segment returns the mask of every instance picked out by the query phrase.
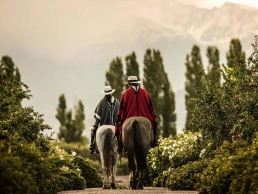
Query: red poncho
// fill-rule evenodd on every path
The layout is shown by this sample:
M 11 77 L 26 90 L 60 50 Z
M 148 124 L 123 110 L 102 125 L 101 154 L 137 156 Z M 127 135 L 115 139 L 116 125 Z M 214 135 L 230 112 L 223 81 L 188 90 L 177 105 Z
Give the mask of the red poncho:
M 137 116 L 142 116 L 150 120 L 153 130 L 156 130 L 156 116 L 152 102 L 148 93 L 145 89 L 139 87 L 137 91 L 130 87 L 129 89 L 125 90 L 125 91 L 121 99 L 116 122 L 115 132 L 117 137 L 121 138 L 122 133 L 121 132 L 123 123 L 127 118 Z

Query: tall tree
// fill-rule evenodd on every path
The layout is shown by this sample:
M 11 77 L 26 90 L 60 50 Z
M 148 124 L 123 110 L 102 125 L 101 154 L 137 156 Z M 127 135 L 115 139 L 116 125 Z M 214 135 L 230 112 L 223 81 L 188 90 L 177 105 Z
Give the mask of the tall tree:
M 163 98 L 161 98 L 162 106 L 162 114 L 163 120 L 162 118 L 163 124 L 163 137 L 167 137 L 171 135 L 175 137 L 177 133 L 176 128 L 176 119 L 177 119 L 175 111 L 175 96 L 167 76 L 167 73 L 164 72 L 164 77 L 163 94 Z
M 122 61 L 120 57 L 116 57 L 115 60 L 114 58 L 110 64 L 109 71 L 106 72 L 106 78 L 105 85 L 109 85 L 116 90 L 113 94 L 114 97 L 118 99 L 120 99 L 122 95 L 123 91 L 123 79 L 124 75 L 123 70 L 123 66 Z
M 220 83 L 220 72 L 219 55 L 219 50 L 214 46 L 208 46 L 206 53 L 206 55 L 208 59 L 209 62 L 208 67 L 208 71 L 207 76 L 209 79 L 213 79 L 216 83 Z
M 187 54 L 186 59 L 185 66 L 186 64 L 186 70 L 185 77 L 186 75 L 185 90 L 186 91 L 185 98 L 185 104 L 187 112 L 186 119 L 186 126 L 188 122 L 193 110 L 194 110 L 195 105 L 196 104 L 192 101 L 189 100 L 197 97 L 197 89 L 201 87 L 201 78 L 198 76 L 197 75 L 199 70 L 204 68 L 203 67 L 201 57 L 200 48 L 196 45 L 194 45 L 192 49 L 191 54 Z
M 127 80 L 128 76 L 137 76 L 140 81 L 139 73 L 140 75 L 139 70 L 139 65 L 136 59 L 136 57 L 135 52 L 132 52 L 132 54 L 130 54 L 125 57 L 126 65 L 126 75 L 125 80 Z
M 166 74 L 164 68 L 163 64 L 163 60 L 161 56 L 160 51 L 153 49 L 154 50 L 147 49 L 147 50 L 144 56 L 144 70 L 143 68 L 144 73 L 143 84 L 145 88 L 149 93 L 153 103 L 156 113 L 157 117 L 158 129 L 158 134 L 166 137 L 170 135 L 170 134 L 175 135 L 176 133 L 175 123 L 176 119 L 174 111 L 175 109 L 174 95 L 171 88 Z
M 2 59 L 2 60 L 7 67 L 6 72 L 7 70 L 7 76 L 10 76 L 11 74 L 15 76 L 18 81 L 21 81 L 21 77 L 18 67 L 15 67 L 15 66 L 14 62 L 13 62 L 11 57 L 7 56 L 3 56 Z
M 82 141 L 82 134 L 85 128 L 84 119 L 85 121 L 84 106 L 81 100 L 79 100 L 78 105 L 75 109 L 75 119 L 74 123 L 75 129 L 75 140 L 78 141 Z
M 75 108 L 75 119 L 73 119 L 72 115 L 72 111 L 71 109 L 67 111 L 66 108 L 66 100 L 64 94 L 62 94 L 59 98 L 59 105 L 58 105 L 56 118 L 59 120 L 60 124 L 58 136 L 59 140 L 64 139 L 67 143 L 76 142 L 86 143 L 88 141 L 87 138 L 82 136 L 83 130 L 85 129 L 84 120 L 85 120 L 84 109 L 83 103 L 79 100 L 78 104 Z
M 230 68 L 234 67 L 233 66 L 233 62 L 235 58 L 240 59 L 245 60 L 245 52 L 242 51 L 242 47 L 239 39 L 238 38 L 234 38 L 230 40 L 229 50 L 226 54 L 227 62 L 227 66 Z
M 67 136 L 66 127 L 66 100 L 64 94 L 62 94 L 59 98 L 59 104 L 56 110 L 57 110 L 56 118 L 57 118 L 60 123 L 59 131 L 58 136 L 59 139 L 65 138 L 66 134 Z

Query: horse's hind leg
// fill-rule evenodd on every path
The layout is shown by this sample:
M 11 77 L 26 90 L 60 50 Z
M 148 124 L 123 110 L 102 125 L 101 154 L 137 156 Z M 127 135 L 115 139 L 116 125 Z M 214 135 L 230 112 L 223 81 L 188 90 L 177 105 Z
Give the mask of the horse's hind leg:
M 142 172 L 144 171 L 140 170 L 139 171 L 139 175 L 138 180 L 137 189 L 143 189 L 142 176 Z
M 114 168 L 112 165 L 111 172 L 111 184 L 110 185 L 112 189 L 117 189 L 115 183 L 114 169 Z
M 104 171 L 103 175 L 104 173 L 103 187 L 103 189 L 111 189 L 109 182 L 109 174 L 108 176 L 109 172 L 109 169 L 105 168 L 103 168 L 103 173 Z
M 130 188 L 132 189 L 136 189 L 136 182 L 137 184 L 136 180 L 136 176 L 135 172 L 136 170 L 136 166 L 133 156 L 129 156 L 129 152 L 128 155 L 128 165 L 130 172 L 130 177 L 129 175 L 130 183 Z

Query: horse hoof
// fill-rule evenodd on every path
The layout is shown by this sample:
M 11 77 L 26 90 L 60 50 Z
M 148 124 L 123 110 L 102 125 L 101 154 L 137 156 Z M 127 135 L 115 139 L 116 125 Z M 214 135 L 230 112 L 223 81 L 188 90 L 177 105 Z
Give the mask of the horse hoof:
M 117 189 L 115 185 L 115 183 L 111 183 L 111 189 Z
M 109 186 L 103 186 L 103 189 L 111 189 L 111 187 Z
M 136 184 L 136 182 L 134 181 L 130 181 L 130 188 L 133 190 L 137 189 Z
M 143 186 L 137 186 L 138 191 L 139 190 L 143 190 L 144 189 Z

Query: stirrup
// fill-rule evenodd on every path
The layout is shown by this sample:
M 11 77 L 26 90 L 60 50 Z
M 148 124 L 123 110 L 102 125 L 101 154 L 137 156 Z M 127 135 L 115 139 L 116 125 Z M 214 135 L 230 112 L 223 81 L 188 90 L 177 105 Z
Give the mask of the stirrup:
M 90 153 L 95 156 L 95 155 L 99 154 L 99 152 L 95 145 L 91 144 L 90 147 L 91 152 Z

